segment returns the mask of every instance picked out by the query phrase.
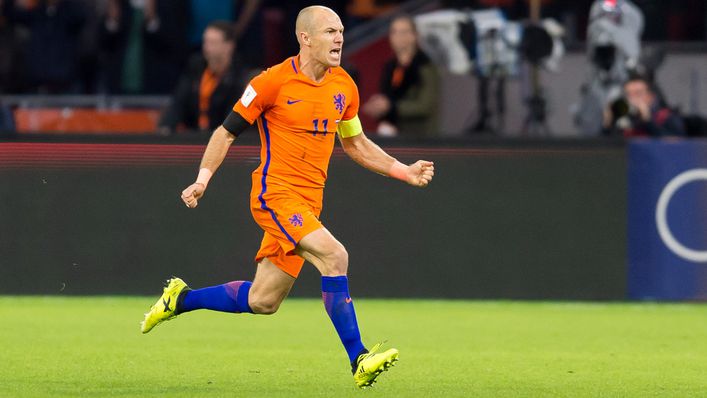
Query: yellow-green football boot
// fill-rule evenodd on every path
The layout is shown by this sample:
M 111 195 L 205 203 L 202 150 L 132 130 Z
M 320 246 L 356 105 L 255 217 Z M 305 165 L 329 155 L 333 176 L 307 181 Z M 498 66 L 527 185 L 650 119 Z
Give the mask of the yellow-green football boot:
M 167 285 L 164 289 L 162 295 L 146 314 L 141 324 L 141 330 L 143 334 L 147 333 L 160 323 L 171 319 L 177 316 L 176 310 L 178 299 L 183 292 L 190 290 L 186 283 L 180 278 L 174 277 L 166 281 Z
M 371 386 L 382 372 L 386 371 L 398 361 L 399 353 L 397 349 L 392 348 L 377 354 L 377 350 L 381 347 L 382 343 L 378 343 L 372 347 L 370 351 L 362 354 L 357 358 L 353 372 L 354 381 L 359 388 L 365 388 Z

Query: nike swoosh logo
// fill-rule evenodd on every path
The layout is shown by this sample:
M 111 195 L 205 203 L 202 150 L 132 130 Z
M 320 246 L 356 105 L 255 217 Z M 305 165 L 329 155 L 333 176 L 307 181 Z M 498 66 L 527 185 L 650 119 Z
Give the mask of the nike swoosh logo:
M 289 105 L 297 103 L 303 101 L 301 100 L 287 100 L 287 104 Z

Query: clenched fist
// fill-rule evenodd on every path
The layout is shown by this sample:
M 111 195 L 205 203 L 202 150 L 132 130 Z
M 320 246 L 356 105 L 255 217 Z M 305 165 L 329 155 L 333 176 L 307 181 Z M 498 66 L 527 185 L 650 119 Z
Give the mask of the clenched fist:
M 194 208 L 198 206 L 198 201 L 204 194 L 206 187 L 203 183 L 195 182 L 182 191 L 181 198 L 185 204 L 189 208 Z

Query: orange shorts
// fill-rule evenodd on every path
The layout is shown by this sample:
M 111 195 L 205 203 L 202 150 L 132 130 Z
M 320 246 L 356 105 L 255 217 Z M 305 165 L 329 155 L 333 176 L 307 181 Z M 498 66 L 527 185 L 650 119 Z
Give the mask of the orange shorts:
M 293 194 L 283 193 L 268 193 L 264 195 L 251 195 L 251 212 L 255 221 L 264 231 L 264 235 L 260 248 L 255 257 L 256 264 L 264 258 L 267 258 L 286 273 L 296 278 L 301 270 L 305 260 L 294 253 L 294 249 L 302 238 L 312 232 L 323 227 L 318 218 L 322 207 L 315 207 Z

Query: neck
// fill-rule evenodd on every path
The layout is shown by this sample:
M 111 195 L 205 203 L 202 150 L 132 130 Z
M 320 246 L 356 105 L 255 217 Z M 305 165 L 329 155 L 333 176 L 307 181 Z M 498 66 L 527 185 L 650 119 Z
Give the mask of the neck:
M 220 60 L 218 61 L 213 61 L 208 64 L 208 68 L 215 74 L 220 76 L 221 75 L 225 72 L 229 65 L 229 64 L 228 60 Z
M 306 76 L 317 83 L 321 82 L 329 68 L 329 66 L 320 63 L 303 53 L 301 51 L 298 56 L 299 64 L 300 71 Z
M 396 55 L 396 57 L 398 61 L 398 63 L 404 66 L 408 66 L 411 62 L 416 52 L 412 49 L 406 49 L 399 51 Z

